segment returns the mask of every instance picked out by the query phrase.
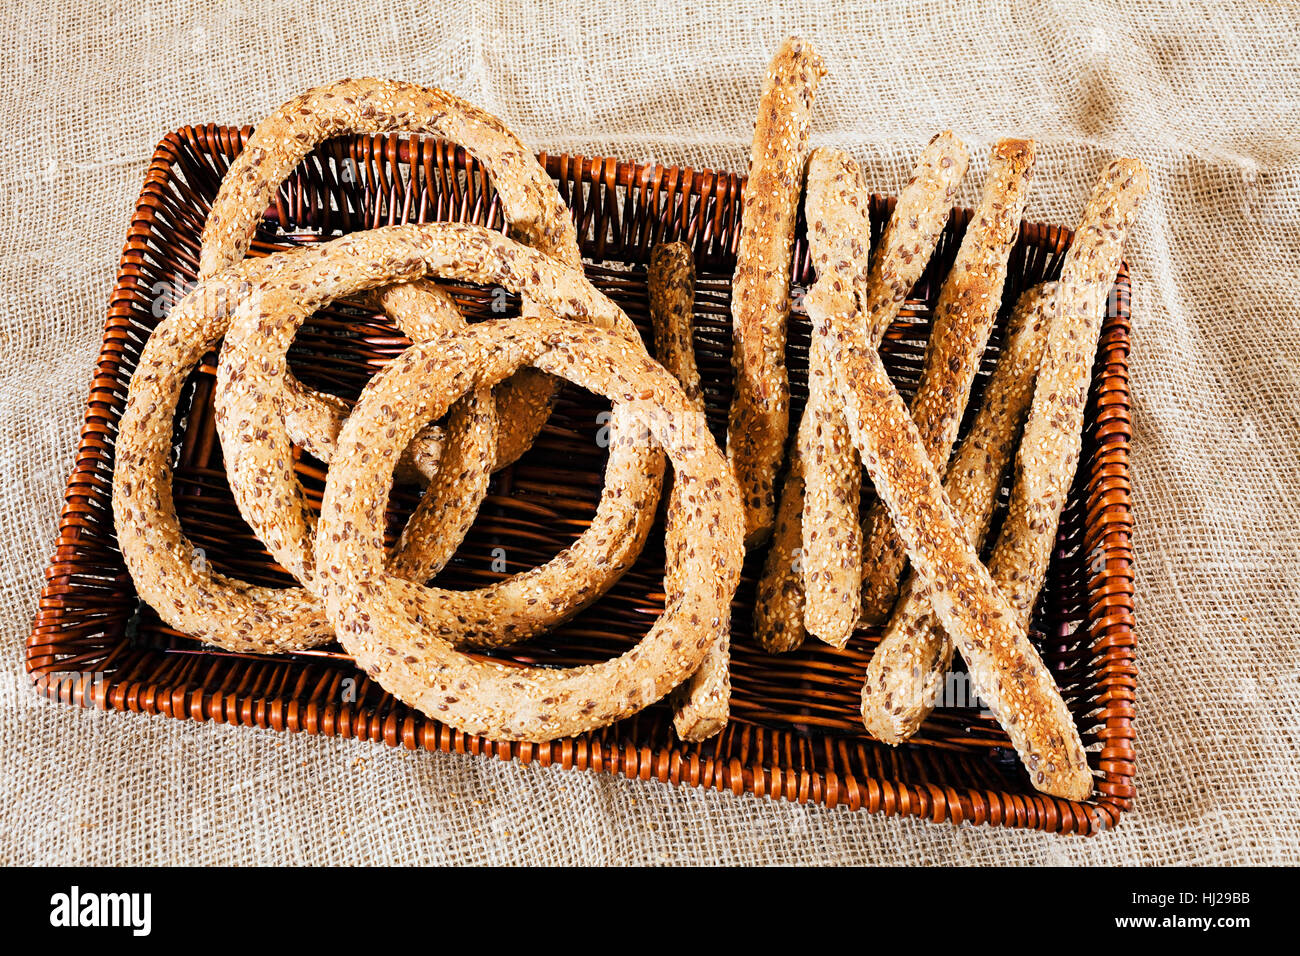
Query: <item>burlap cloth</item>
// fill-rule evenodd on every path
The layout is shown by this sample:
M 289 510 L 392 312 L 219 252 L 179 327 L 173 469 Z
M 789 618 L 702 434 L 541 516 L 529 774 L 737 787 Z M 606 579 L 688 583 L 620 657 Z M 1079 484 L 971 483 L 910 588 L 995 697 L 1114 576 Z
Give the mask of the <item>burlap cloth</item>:
M 1078 2 L 811 4 L 549 3 L 544 14 L 525 3 L 101 3 L 6 0 L 0 54 L 4 141 L 0 156 L 0 481 L 4 684 L 0 696 L 0 861 L 46 863 L 598 862 L 1209 863 L 1295 861 L 1300 842 L 1297 716 L 1300 712 L 1300 505 L 1300 75 L 1295 6 L 1234 4 L 1232 11 Z M 151 150 L 164 133 L 189 121 L 253 122 L 299 89 L 348 74 L 396 77 L 447 87 L 505 118 L 534 147 L 743 170 L 760 78 L 772 50 L 789 31 L 814 39 L 831 69 L 816 102 L 814 142 L 851 148 L 877 190 L 896 191 L 920 145 L 946 127 L 973 146 L 963 202 L 973 203 L 991 142 L 1000 134 L 1032 135 L 1041 147 L 1028 218 L 1072 224 L 1102 163 L 1115 155 L 1139 155 L 1151 168 L 1153 189 L 1132 240 L 1135 549 L 1138 556 L 1140 800 L 1116 830 L 1090 839 L 916 822 L 468 757 L 134 715 L 93 714 L 38 699 L 26 688 L 20 664 L 69 469 L 118 254 Z

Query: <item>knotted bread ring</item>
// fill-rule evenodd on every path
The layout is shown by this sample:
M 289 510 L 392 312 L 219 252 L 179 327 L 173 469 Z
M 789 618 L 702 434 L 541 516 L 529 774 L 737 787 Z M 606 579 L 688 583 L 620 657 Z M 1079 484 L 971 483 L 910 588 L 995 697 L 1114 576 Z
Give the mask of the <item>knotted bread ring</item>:
M 505 287 L 560 315 L 612 329 L 628 353 L 648 356 L 629 318 L 581 273 L 484 227 L 449 222 L 389 227 L 355 234 L 306 250 L 267 278 L 236 309 L 222 350 L 215 393 L 216 419 L 230 485 L 243 516 L 279 563 L 310 591 L 315 591 L 311 517 L 291 463 L 291 441 L 277 406 L 284 380 L 288 345 L 306 317 L 332 300 L 392 282 L 406 282 L 432 275 Z M 594 519 L 577 541 L 546 564 L 477 590 L 454 593 L 461 620 L 451 641 L 493 646 L 514 643 L 557 624 L 601 596 L 639 556 L 657 507 L 664 466 L 663 454 L 652 445 L 640 442 L 625 415 L 614 412 L 604 491 Z M 469 478 L 484 480 L 492 462 L 466 463 L 470 474 L 450 476 L 453 494 Z
M 692 404 L 672 375 L 617 334 L 557 319 L 482 322 L 434 343 L 412 346 L 370 382 L 341 431 L 325 491 L 316 543 L 317 585 L 340 643 L 386 690 L 428 715 L 466 732 L 496 739 L 543 741 L 579 734 L 630 715 L 657 701 L 699 668 L 717 634 L 726 633 L 743 557 L 743 512 L 734 477 L 710 433 L 703 412 Z M 675 489 L 667 516 L 668 533 L 681 540 L 675 590 L 665 611 L 639 644 L 616 659 L 572 669 L 520 667 L 465 656 L 440 634 L 462 628 L 456 592 L 434 591 L 391 574 L 384 569 L 384 517 L 396 456 L 422 425 L 444 413 L 451 399 L 469 389 L 498 381 L 526 363 L 612 399 L 616 418 L 643 426 L 674 462 Z
M 294 650 L 325 642 L 332 636 L 319 608 L 304 589 L 259 588 L 212 573 L 182 532 L 172 503 L 170 449 L 177 402 L 190 369 L 229 329 L 228 304 L 240 303 L 256 333 L 258 306 L 295 291 L 267 281 L 253 290 L 238 277 L 244 266 L 203 282 L 175 308 L 148 340 L 132 382 L 118 437 L 113 509 L 124 558 L 141 595 L 168 623 L 204 641 L 232 650 L 261 652 Z M 265 264 L 266 278 L 295 276 L 286 283 L 321 292 L 320 275 L 341 269 L 352 285 L 330 285 L 336 294 L 349 294 L 390 281 L 407 281 L 435 272 L 522 289 L 543 306 L 625 331 L 633 328 L 626 316 L 580 273 L 493 231 L 461 224 L 389 227 L 270 257 Z M 462 597 L 469 615 L 461 639 L 473 643 L 512 643 L 568 617 L 601 596 L 639 554 L 654 517 L 663 471 L 663 456 L 657 449 L 639 444 L 633 424 L 616 411 L 611 422 L 612 441 L 603 497 L 591 525 L 573 545 L 542 566 Z M 286 567 L 310 580 L 310 543 L 301 508 L 284 508 L 296 534 L 272 537 Z M 239 446 L 260 441 L 263 427 L 281 420 L 275 407 L 262 407 L 253 399 L 248 427 L 239 429 L 226 455 L 231 462 L 244 457 Z M 269 459 L 282 495 L 299 495 L 287 449 Z M 228 388 L 239 393 L 245 372 L 226 369 Z M 646 354 L 639 340 L 619 336 L 629 353 Z
M 343 134 L 404 132 L 433 134 L 461 145 L 487 169 L 513 237 L 580 270 L 583 264 L 572 217 L 554 183 L 530 151 L 500 119 L 447 92 L 398 81 L 367 79 L 346 79 L 301 93 L 260 122 L 224 177 L 203 230 L 199 275 L 204 279 L 237 265 L 247 252 L 262 214 L 292 170 L 321 142 Z M 529 448 L 549 415 L 557 385 L 534 372 L 502 385 L 497 395 L 502 426 L 497 443 L 495 468 L 505 467 Z M 284 390 L 289 431 L 295 441 L 323 461 L 330 461 L 335 434 L 348 408 L 336 397 L 308 389 L 289 376 Z M 408 454 L 416 463 L 436 456 L 440 450 L 436 432 L 425 430 Z M 414 342 L 429 337 L 405 321 L 412 311 L 387 309 Z M 534 305 L 524 302 L 525 315 L 534 312 Z

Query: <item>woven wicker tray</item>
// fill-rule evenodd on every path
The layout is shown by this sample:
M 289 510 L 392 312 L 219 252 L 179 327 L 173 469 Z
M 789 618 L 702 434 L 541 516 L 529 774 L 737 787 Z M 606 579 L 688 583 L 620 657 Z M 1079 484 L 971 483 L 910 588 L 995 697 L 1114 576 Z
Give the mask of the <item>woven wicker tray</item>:
M 389 697 L 335 647 L 273 659 L 217 652 L 167 627 L 138 599 L 117 547 L 110 513 L 114 434 L 143 340 L 195 277 L 201 227 L 221 176 L 250 130 L 210 126 L 182 128 L 159 143 L 123 251 L 52 560 L 27 648 L 27 669 L 41 693 L 75 704 L 367 739 L 396 746 L 476 753 L 931 819 L 1089 833 L 1115 824 L 1132 801 L 1134 664 L 1128 463 L 1128 276 L 1121 268 L 1103 331 L 1088 408 L 1083 457 L 1033 626 L 1035 640 L 1076 717 L 1099 780 L 1093 801 L 1078 804 L 1034 792 L 999 726 L 971 700 L 937 710 L 912 743 L 895 750 L 868 739 L 858 717 L 860 681 L 878 632 L 862 630 L 843 652 L 812 642 L 800 652 L 773 658 L 756 649 L 749 632 L 757 557 L 750 560 L 733 612 L 733 717 L 722 736 L 698 746 L 679 743 L 662 704 L 600 732 L 539 745 L 488 741 L 439 724 Z M 729 174 L 564 156 L 542 156 L 575 215 L 591 278 L 649 334 L 644 265 L 654 243 L 681 238 L 693 244 L 698 266 L 697 345 L 711 421 L 721 439 L 730 392 L 728 303 L 743 178 Z M 482 170 L 460 150 L 436 140 L 392 136 L 336 139 L 311 156 L 282 189 L 254 245 L 254 255 L 382 224 L 446 219 L 502 226 L 502 216 Z M 605 451 L 598 439 L 608 405 L 570 386 L 534 450 L 495 478 L 479 520 L 439 584 L 472 588 L 547 560 L 581 533 L 599 497 Z M 191 376 L 175 432 L 175 498 L 183 525 L 215 569 L 265 584 L 290 584 L 239 517 L 226 484 L 212 417 L 213 355 Z M 662 536 L 655 534 L 638 563 L 604 599 L 565 627 L 501 656 L 536 664 L 572 665 L 611 657 L 641 637 L 662 608 Z M 408 342 L 383 318 L 342 304 L 319 313 L 297 337 L 290 360 L 302 381 L 350 397 Z M 914 388 L 936 294 L 970 214 L 959 210 L 881 352 L 903 392 Z M 1026 224 L 1011 258 L 1006 304 L 1032 283 L 1056 276 L 1072 234 L 1063 228 Z M 499 290 L 466 288 L 456 291 L 470 317 L 514 315 L 519 303 Z M 807 323 L 797 312 L 792 321 L 789 361 L 796 423 L 805 391 Z M 319 501 L 323 467 L 304 457 L 297 466 L 310 495 Z M 414 504 L 409 490 L 393 495 L 391 531 Z M 975 401 L 998 352 L 1004 310 L 976 386 Z M 795 282 L 811 283 L 806 244 L 795 248 Z M 892 203 L 876 196 L 871 210 L 877 238 Z

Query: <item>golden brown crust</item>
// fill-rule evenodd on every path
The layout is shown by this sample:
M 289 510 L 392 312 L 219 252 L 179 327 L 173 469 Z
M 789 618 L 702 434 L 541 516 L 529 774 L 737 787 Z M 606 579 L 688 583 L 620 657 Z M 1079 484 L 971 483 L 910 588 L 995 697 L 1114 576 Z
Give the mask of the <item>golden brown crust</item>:
M 851 637 L 859 617 L 862 547 L 859 505 L 861 466 L 842 415 L 829 363 L 817 342 L 812 342 L 809 355 L 808 398 L 796 437 L 804 481 L 801 558 L 804 594 L 803 621 L 805 630 L 832 646 L 843 647 Z M 868 193 L 859 167 L 847 153 L 820 148 L 810 155 L 807 170 L 805 209 L 810 253 L 818 277 L 857 294 L 866 292 L 870 267 L 871 230 Z
M 726 627 L 743 557 L 743 520 L 735 481 L 700 412 L 692 407 L 676 381 L 660 366 L 609 332 L 564 321 L 540 319 L 531 322 L 481 322 L 433 346 L 413 346 L 372 381 L 345 425 L 322 504 L 316 559 L 327 613 L 346 651 L 388 691 L 430 716 L 468 733 L 499 739 L 542 741 L 574 735 L 617 721 L 658 700 L 700 666 L 714 634 Z M 461 654 L 439 635 L 441 627 L 457 628 L 457 618 L 426 590 L 383 571 L 382 526 L 390 479 L 386 473 L 397 452 L 425 421 L 445 409 L 448 396 L 507 374 L 523 360 L 613 399 L 617 412 L 644 426 L 673 459 L 678 493 L 667 513 L 670 526 L 685 533 L 683 589 L 640 644 L 615 660 L 573 669 L 510 666 Z
M 282 398 L 286 429 L 293 442 L 321 461 L 328 463 L 332 459 L 334 444 L 343 421 L 350 412 L 350 404 L 339 397 L 306 387 L 290 374 L 285 380 Z M 449 439 L 443 428 L 435 423 L 422 430 L 404 451 L 395 473 L 395 480 L 404 484 L 427 484 L 435 479 L 441 457 Z M 387 305 L 378 304 L 403 332 L 414 340 L 425 340 L 432 336 L 419 330 L 428 324 L 428 314 L 442 314 L 449 308 L 457 321 L 463 321 L 451 300 L 443 301 L 441 291 L 432 285 L 423 293 L 389 301 Z
M 1047 283 L 1022 294 L 1007 326 L 1006 341 L 971 428 L 953 456 L 943 483 L 956 516 L 974 547 L 982 548 L 1004 476 L 1013 458 L 1017 438 L 1029 406 L 1051 316 L 1050 301 L 1056 283 Z M 934 615 L 924 586 L 910 573 L 904 582 L 898 601 L 869 663 L 863 685 L 861 711 L 865 727 L 879 740 L 896 745 L 913 735 L 940 699 L 952 659 L 952 645 Z
M 702 386 L 695 359 L 693 335 L 695 270 L 693 255 L 685 242 L 659 244 L 652 249 L 648 270 L 648 291 L 656 358 L 681 385 L 693 411 L 705 412 Z M 681 740 L 698 741 L 718 734 L 728 721 L 730 698 L 729 626 L 715 634 L 701 666 L 672 693 L 675 729 Z M 681 577 L 689 573 L 687 529 L 678 523 L 665 528 L 665 592 L 668 603 L 679 599 L 686 589 Z M 669 498 L 669 509 L 680 511 L 679 493 L 675 482 Z
M 321 141 L 349 133 L 410 132 L 436 134 L 464 146 L 488 170 L 513 237 L 579 269 L 582 263 L 574 222 L 557 189 L 529 149 L 498 118 L 449 93 L 404 82 L 363 78 L 346 79 L 305 91 L 261 121 L 223 179 L 202 234 L 200 276 L 208 277 L 242 260 L 264 211 L 287 176 Z M 502 430 L 498 437 L 496 468 L 505 467 L 529 448 L 549 414 L 558 384 L 534 373 L 502 386 L 497 393 Z M 322 399 L 312 390 L 290 387 L 286 393 L 291 402 L 288 416 L 291 435 L 327 462 L 338 415 L 315 407 Z M 437 453 L 436 433 L 425 433 L 408 456 L 416 467 Z M 533 315 L 533 305 L 524 302 L 524 315 Z
M 940 472 L 946 467 L 981 358 L 1001 302 L 1010 253 L 1019 233 L 1035 152 L 1034 141 L 1007 139 L 995 144 L 983 194 L 939 295 L 919 385 L 909 408 L 925 447 Z M 864 622 L 877 623 L 888 614 L 898 595 L 899 580 L 907 557 L 882 505 L 877 503 L 864 524 L 862 591 L 862 615 Z
M 905 545 L 918 576 L 928 586 L 933 608 L 968 665 L 974 690 L 1005 727 L 1036 788 L 1064 798 L 1085 799 L 1092 791 L 1092 777 L 1076 726 L 1051 676 L 965 536 L 905 404 L 890 381 L 880 357 L 850 320 L 854 305 L 846 296 L 820 295 L 817 286 L 806 299 L 815 332 L 830 355 L 847 422 L 865 466 Z
M 113 514 L 122 551 L 139 593 L 169 624 L 204 641 L 236 651 L 268 652 L 309 647 L 331 639 L 329 626 L 307 590 L 257 588 L 213 573 L 183 534 L 172 506 L 170 452 L 176 405 L 191 367 L 229 331 L 231 305 L 246 313 L 254 332 L 258 329 L 257 310 L 312 309 L 289 295 L 328 296 L 330 288 L 349 294 L 390 279 L 404 282 L 441 269 L 465 279 L 521 288 L 551 309 L 619 330 L 629 352 L 645 353 L 629 320 L 580 273 L 492 231 L 464 224 L 389 227 L 246 263 L 204 281 L 172 311 L 147 342 L 132 382 L 118 435 Z M 653 520 L 663 462 L 661 453 L 645 446 L 636 423 L 615 415 L 606 490 L 592 524 L 576 543 L 547 564 L 477 592 L 453 592 L 443 603 L 458 608 L 467 622 L 458 640 L 508 644 L 584 608 L 635 559 Z M 230 432 L 240 443 L 261 448 L 249 461 L 265 466 L 242 473 L 246 482 L 283 501 L 300 494 L 286 452 L 266 456 L 262 444 L 274 431 L 283 444 L 282 421 L 259 407 L 255 392 L 270 390 L 261 379 L 275 374 L 276 351 L 254 352 L 253 371 L 226 366 L 222 400 L 234 400 L 240 420 Z M 286 567 L 310 573 L 311 561 L 298 550 L 311 545 L 301 510 L 271 508 L 271 541 L 286 558 Z M 305 283 L 300 290 L 285 289 L 295 275 Z M 227 460 L 246 454 L 237 447 Z M 241 388 L 249 405 L 239 405 Z
M 732 290 L 734 393 L 729 417 L 727 450 L 741 488 L 746 514 L 746 543 L 752 547 L 768 537 L 772 529 L 775 498 L 775 478 L 787 439 L 789 395 L 785 358 L 792 251 L 800 190 L 806 158 L 810 111 L 815 90 L 826 71 L 822 59 L 810 43 L 793 36 L 785 41 L 771 62 L 759 102 L 749 177 L 744 194 L 737 263 Z
M 1006 516 L 990 561 L 1000 588 L 1014 609 L 1021 626 L 1027 627 L 1044 579 L 1056 537 L 1060 515 L 1077 469 L 1090 377 L 1111 288 L 1121 261 L 1122 245 L 1149 185 L 1147 170 L 1138 160 L 1123 159 L 1112 162 L 1104 171 L 1083 214 L 1063 266 L 1054 303 L 1056 307 L 1016 461 L 1016 476 Z
M 227 272 L 202 280 L 169 314 L 147 339 L 131 382 L 116 441 L 113 501 L 115 529 L 124 560 L 139 595 L 165 622 L 198 639 L 233 651 L 270 653 L 313 647 L 333 639 L 332 631 L 312 596 L 304 588 L 276 589 L 256 587 L 215 573 L 182 531 L 173 505 L 171 453 L 175 414 L 187 377 L 205 353 L 218 345 L 228 326 L 231 306 L 249 293 L 252 282 L 280 265 L 290 252 L 258 260 L 247 260 Z

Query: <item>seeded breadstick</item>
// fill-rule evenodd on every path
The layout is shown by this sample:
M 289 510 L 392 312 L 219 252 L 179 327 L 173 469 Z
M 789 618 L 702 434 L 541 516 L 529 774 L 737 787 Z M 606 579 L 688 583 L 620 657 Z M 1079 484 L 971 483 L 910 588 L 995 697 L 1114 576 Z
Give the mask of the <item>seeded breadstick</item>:
M 1010 253 L 1019 233 L 1035 151 L 1033 141 L 1007 139 L 995 144 L 981 202 L 968 226 L 953 265 L 940 292 L 919 384 L 910 406 L 912 416 L 932 461 L 941 472 L 946 467 L 989 334 L 1000 306 Z M 876 503 L 864 525 L 867 530 L 863 547 L 862 615 L 865 622 L 877 623 L 887 615 L 897 596 L 899 579 L 907 558 L 882 504 Z
M 793 36 L 785 41 L 771 62 L 759 102 L 749 176 L 744 195 L 737 262 L 732 290 L 734 392 L 729 416 L 727 450 L 741 489 L 746 515 L 746 544 L 749 548 L 768 538 L 772 529 L 775 498 L 774 481 L 787 439 L 789 395 L 785 358 L 792 251 L 800 190 L 806 158 L 810 111 L 815 90 L 826 71 L 822 59 L 810 43 Z
M 964 145 L 949 130 L 933 137 L 920 156 L 910 178 L 900 192 L 894 209 L 873 259 L 865 300 L 860 306 L 866 317 L 867 341 L 878 343 L 896 318 L 906 298 L 922 275 L 947 223 L 958 188 L 967 168 L 968 154 Z
M 656 245 L 652 251 L 647 276 L 655 356 L 678 380 L 693 405 L 704 410 L 703 389 L 695 358 L 693 335 L 695 270 L 693 256 L 687 243 L 676 242 Z
M 1062 507 L 1076 471 L 1088 382 L 1107 297 L 1119 266 L 1122 243 L 1147 185 L 1146 171 L 1135 161 L 1121 161 L 1108 168 L 1085 212 L 1053 293 L 1035 303 L 1022 301 L 1017 313 L 1032 309 L 1024 327 L 1010 329 L 1007 358 L 1014 361 L 1020 338 L 1036 341 L 1038 355 L 1046 349 L 1036 384 L 1032 374 L 1010 370 L 1003 376 L 1004 359 L 989 385 L 989 398 L 949 469 L 948 487 L 962 489 L 952 500 L 959 514 L 964 511 L 969 536 L 977 545 L 983 542 L 1003 470 L 1010 456 L 1009 435 L 997 444 L 989 439 L 994 419 L 1023 415 L 1033 401 L 1018 460 L 1019 472 L 1003 529 L 989 564 L 990 573 L 1000 592 L 1016 611 L 1019 626 L 1026 629 L 1046 573 Z M 923 587 L 909 578 L 903 597 L 869 666 L 863 693 L 864 724 L 881 740 L 896 744 L 914 733 L 934 705 L 951 662 L 952 646 L 929 610 Z
M 769 653 L 783 653 L 798 649 L 803 643 L 805 636 L 803 613 L 805 598 L 802 558 L 802 512 L 805 490 L 802 458 L 796 443 L 789 455 L 786 474 L 776 515 L 775 526 L 758 585 L 753 615 L 754 635 L 760 647 Z
M 695 264 L 689 246 L 679 242 L 659 245 L 652 250 L 648 271 L 648 288 L 656 358 L 678 380 L 694 411 L 704 412 L 703 392 L 695 359 L 693 333 Z M 717 633 L 699 669 L 670 695 L 675 710 L 674 725 L 680 739 L 696 742 L 718 734 L 728 719 L 730 696 L 729 627 Z M 684 560 L 688 544 L 685 527 L 676 523 L 665 529 L 665 592 L 668 603 L 678 599 L 685 589 L 681 576 L 689 572 Z M 682 510 L 675 482 L 668 501 L 670 510 Z
M 304 588 L 277 589 L 258 587 L 214 573 L 182 532 L 173 504 L 170 454 L 177 405 L 192 367 L 229 331 L 232 303 L 246 309 L 256 279 L 260 290 L 268 278 L 297 274 L 321 295 L 348 270 L 364 276 L 347 294 L 387 281 L 407 281 L 441 269 L 464 279 L 519 288 L 549 308 L 615 327 L 629 352 L 644 353 L 627 318 L 580 273 L 492 231 L 466 225 L 444 224 L 390 227 L 241 264 L 199 283 L 147 340 L 133 378 L 117 436 L 113 498 L 114 521 L 124 560 L 141 597 L 170 625 L 205 642 L 240 652 L 277 652 L 312 647 L 333 638 L 321 608 Z M 599 597 L 638 555 L 655 513 L 662 456 L 645 448 L 636 422 L 616 412 L 604 493 L 593 522 L 579 540 L 547 564 L 475 592 L 454 592 L 446 599 L 466 622 L 456 640 L 508 643 L 565 618 Z M 266 471 L 249 479 L 271 498 L 270 486 L 295 481 L 287 451 L 268 460 Z M 247 425 L 237 429 L 240 444 L 258 442 L 278 417 L 254 403 Z M 282 546 L 290 536 L 279 530 L 278 550 L 290 557 L 290 569 L 310 566 Z M 279 292 L 261 295 L 261 306 L 272 306 Z M 302 515 L 284 507 L 282 522 Z M 313 262 L 330 274 L 324 277 L 307 267 Z
M 491 321 L 471 326 L 437 343 L 410 348 L 370 382 L 343 429 L 322 502 L 316 559 L 327 613 L 344 648 L 383 688 L 426 714 L 467 733 L 502 739 L 548 741 L 607 725 L 654 703 L 700 667 L 716 633 L 726 627 L 743 557 L 743 520 L 736 483 L 701 414 L 663 368 L 615 334 L 573 322 L 539 318 L 528 322 Z M 508 374 L 524 360 L 614 400 L 616 412 L 650 429 L 651 440 L 664 448 L 674 464 L 677 491 L 667 517 L 675 532 L 685 531 L 683 588 L 640 644 L 619 658 L 578 668 L 520 667 L 460 654 L 439 634 L 461 628 L 455 610 L 428 590 L 384 572 L 382 540 L 383 517 L 396 453 L 424 422 L 446 409 L 449 397 Z
M 965 147 L 947 132 L 935 136 L 923 151 L 910 178 L 899 195 L 863 288 L 859 284 L 854 293 L 872 347 L 876 349 L 926 265 L 946 224 L 967 160 Z M 805 494 L 804 467 L 796 441 L 782 492 L 777 531 L 766 559 L 755 608 L 755 630 L 759 645 L 774 653 L 796 649 L 804 642 L 804 595 L 802 514 Z M 825 203 L 817 204 L 828 210 L 833 192 L 846 191 L 845 201 L 863 217 L 868 213 L 868 199 L 861 174 L 849 166 L 836 173 Z M 836 281 L 834 274 L 842 265 L 851 272 L 848 281 L 858 282 L 850 260 L 836 261 L 832 270 L 829 256 L 823 269 L 830 283 Z M 828 231 L 832 238 L 847 227 L 842 223 Z M 856 191 L 856 200 L 847 195 Z
M 1052 677 L 1018 623 L 1012 606 L 1001 596 L 960 525 L 903 400 L 892 385 L 879 355 L 852 321 L 854 304 L 849 296 L 828 294 L 823 301 L 816 286 L 805 299 L 817 335 L 830 355 L 848 426 L 865 466 L 906 547 L 919 579 L 927 586 L 934 611 L 968 664 L 973 688 L 1006 729 L 1036 788 L 1057 796 L 1081 800 L 1091 794 L 1092 778 L 1079 734 Z
M 1021 627 L 1026 629 L 1043 582 L 1055 541 L 1059 518 L 1077 469 L 1090 379 L 1108 299 L 1121 259 L 1123 242 L 1149 186 L 1149 175 L 1140 160 L 1122 159 L 1110 163 L 1097 184 L 1064 261 L 1058 285 L 1056 317 L 1052 321 L 1016 463 L 1016 476 L 1006 516 L 990 561 L 1000 588 L 1014 609 Z
M 321 142 L 342 134 L 405 132 L 436 134 L 459 144 L 484 165 L 497 192 L 513 237 L 579 269 L 582 262 L 573 220 L 556 187 L 531 151 L 496 117 L 447 92 L 402 82 L 370 79 L 347 79 L 305 91 L 260 122 L 222 181 L 203 231 L 200 273 L 205 278 L 243 259 L 262 214 L 292 170 Z M 495 467 L 504 467 L 529 448 L 549 413 L 558 384 L 533 374 L 497 390 L 501 424 Z M 285 392 L 290 402 L 313 401 L 316 393 L 292 387 Z M 291 407 L 290 425 L 317 419 L 309 411 Z M 310 449 L 323 460 L 329 460 L 330 450 L 327 444 Z M 524 314 L 533 314 L 532 306 L 525 301 Z M 432 448 L 412 454 L 430 456 Z
M 1012 459 L 1017 439 L 1029 404 L 1052 313 L 1050 302 L 1056 283 L 1047 283 L 1023 294 L 1009 320 L 1004 348 L 984 393 L 983 402 L 970 429 L 948 465 L 944 485 L 955 514 L 975 549 L 982 548 L 1004 475 Z M 933 614 L 925 588 L 909 573 L 888 624 L 868 666 L 862 693 L 862 715 L 867 730 L 884 742 L 896 745 L 914 734 L 939 699 L 952 657 L 952 645 Z
M 858 622 L 861 578 L 861 529 L 858 510 L 861 466 L 846 428 L 826 357 L 815 342 L 810 347 L 807 401 L 796 439 L 804 475 L 801 561 L 805 598 L 803 617 L 806 631 L 837 648 L 846 644 Z M 819 148 L 811 154 L 807 169 L 805 208 L 809 247 L 817 275 L 854 292 L 865 291 L 869 274 L 871 234 L 868 197 L 859 167 L 846 153 Z

